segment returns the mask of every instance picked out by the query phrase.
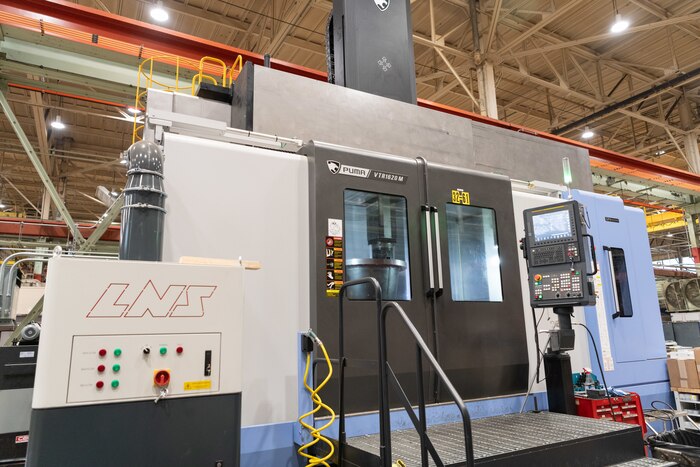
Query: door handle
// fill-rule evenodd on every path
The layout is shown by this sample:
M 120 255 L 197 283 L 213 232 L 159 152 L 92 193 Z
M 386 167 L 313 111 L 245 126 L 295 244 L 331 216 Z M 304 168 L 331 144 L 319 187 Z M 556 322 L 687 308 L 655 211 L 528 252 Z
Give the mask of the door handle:
M 604 246 L 603 249 L 607 256 L 609 271 L 610 280 L 610 284 L 612 289 L 615 309 L 615 313 L 612 315 L 613 319 L 617 318 L 622 316 L 619 297 L 617 288 L 613 258 L 612 251 L 609 247 Z
M 441 243 L 440 230 L 439 215 L 437 207 L 432 206 L 431 211 L 433 212 L 433 216 L 435 224 L 434 228 L 436 245 L 437 267 L 438 283 L 437 288 L 435 292 L 436 295 L 440 295 L 443 290 L 443 273 L 442 260 Z
M 429 284 L 428 295 L 434 294 L 435 290 L 434 268 L 433 259 L 432 231 L 431 224 L 431 220 L 430 216 L 431 206 L 424 205 L 420 207 L 424 213 L 426 226 L 427 249 L 428 259 L 428 268 Z

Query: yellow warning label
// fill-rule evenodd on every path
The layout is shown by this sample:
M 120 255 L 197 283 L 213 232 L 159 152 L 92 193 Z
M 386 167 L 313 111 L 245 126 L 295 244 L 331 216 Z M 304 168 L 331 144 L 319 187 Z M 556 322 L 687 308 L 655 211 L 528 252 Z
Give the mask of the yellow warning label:
M 211 389 L 211 380 L 202 380 L 200 381 L 190 381 L 184 383 L 184 391 L 200 390 Z
M 451 195 L 452 203 L 459 204 L 470 205 L 470 193 L 464 191 L 460 189 L 455 189 L 457 190 L 452 190 Z
M 336 297 L 338 296 L 340 291 L 335 289 L 331 290 L 326 290 L 326 295 L 329 297 Z

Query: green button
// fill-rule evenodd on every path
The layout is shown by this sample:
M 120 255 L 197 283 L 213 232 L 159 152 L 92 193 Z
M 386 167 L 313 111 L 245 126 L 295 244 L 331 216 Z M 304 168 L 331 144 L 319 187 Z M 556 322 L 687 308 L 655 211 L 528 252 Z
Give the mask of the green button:
M 122 350 L 120 348 L 116 348 L 114 351 L 114 355 L 118 357 L 119 356 L 122 354 Z
M 114 364 L 112 368 L 114 372 L 119 372 L 120 370 L 120 365 L 118 364 Z
M 117 380 L 113 380 L 111 383 L 112 388 L 117 388 L 119 385 L 119 381 Z
M 161 355 L 165 355 L 167 352 L 167 348 L 165 347 L 161 347 L 160 349 L 160 353 Z

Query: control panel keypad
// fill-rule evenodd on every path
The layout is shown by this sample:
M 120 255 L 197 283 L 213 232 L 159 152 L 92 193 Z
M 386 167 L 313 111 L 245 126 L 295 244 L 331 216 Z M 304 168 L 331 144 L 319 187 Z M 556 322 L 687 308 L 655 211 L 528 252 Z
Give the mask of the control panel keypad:
M 533 276 L 534 292 L 534 298 L 536 301 L 545 300 L 551 300 L 581 297 L 583 296 L 583 278 L 580 271 L 568 271 L 560 273 L 554 273 L 536 274 Z

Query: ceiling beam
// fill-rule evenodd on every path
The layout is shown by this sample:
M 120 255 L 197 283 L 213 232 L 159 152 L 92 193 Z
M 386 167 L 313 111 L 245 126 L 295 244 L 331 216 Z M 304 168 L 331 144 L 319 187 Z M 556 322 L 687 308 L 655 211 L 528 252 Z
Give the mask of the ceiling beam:
M 502 55 L 516 47 L 554 21 L 558 19 L 576 7 L 581 3 L 581 0 L 569 0 L 566 4 L 560 7 L 559 9 L 548 15 L 543 17 L 540 21 L 497 51 L 498 55 Z
M 663 8 L 649 0 L 628 0 L 633 4 L 645 10 L 660 19 L 667 19 L 672 17 L 673 15 Z M 673 27 L 697 39 L 700 39 L 700 29 L 691 25 L 678 24 Z
M 538 49 L 530 49 L 510 54 L 514 57 L 518 58 L 550 52 L 556 50 L 578 46 L 621 36 L 663 28 L 668 26 L 700 20 L 700 13 L 696 13 L 679 17 L 675 17 L 639 26 L 631 27 L 624 31 L 616 33 L 610 32 L 590 36 L 583 38 L 537 48 Z
M 314 3 L 310 0 L 296 0 L 293 6 L 288 10 L 284 20 L 280 21 L 282 23 L 280 27 L 273 37 L 267 49 L 267 53 L 273 56 L 279 51 L 285 39 L 291 32 L 297 24 L 306 14 Z

